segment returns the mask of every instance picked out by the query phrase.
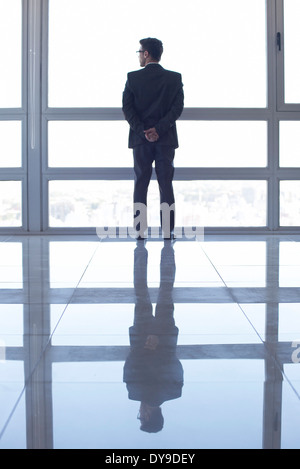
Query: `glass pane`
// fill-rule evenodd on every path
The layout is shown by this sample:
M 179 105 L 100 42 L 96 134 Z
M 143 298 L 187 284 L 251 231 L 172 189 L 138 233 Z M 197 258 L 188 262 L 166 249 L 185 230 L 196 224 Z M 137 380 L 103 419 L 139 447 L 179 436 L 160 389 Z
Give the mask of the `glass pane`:
M 149 5 L 138 0 L 131 0 L 124 2 L 113 0 L 107 2 L 96 0 L 49 0 L 49 107 L 120 107 L 127 71 L 139 69 L 138 59 L 135 53 L 139 46 L 139 39 L 150 36 L 158 37 L 164 44 L 164 52 L 161 63 L 164 67 L 182 73 L 185 87 L 185 106 L 190 107 L 266 107 L 266 0 L 219 0 L 188 2 L 188 6 L 180 0 L 151 0 L 151 10 L 158 13 L 153 22 L 153 15 L 149 14 Z M 180 25 L 180 35 L 176 25 Z
M 180 167 L 266 167 L 267 161 L 267 123 L 263 121 L 180 121 L 177 123 L 179 136 L 179 148 L 176 152 L 175 166 Z
M 300 181 L 280 181 L 280 226 L 300 226 Z
M 51 121 L 48 125 L 48 150 L 49 166 L 62 167 L 131 167 L 133 164 L 132 151 L 128 149 L 128 136 L 129 130 L 127 122 L 123 121 Z
M 115 226 L 132 226 L 133 181 L 49 181 L 49 225 L 52 227 L 82 227 Z
M 284 0 L 284 50 L 285 84 L 285 103 L 300 103 L 300 91 L 299 87 L 300 75 L 300 69 L 298 57 L 299 56 L 300 40 L 300 32 L 299 28 L 300 16 L 300 4 L 299 0 Z
M 213 180 L 205 181 L 175 181 L 174 186 L 176 202 L 176 226 L 197 226 L 204 227 L 209 226 L 213 227 L 220 226 L 225 227 L 229 226 L 238 227 L 243 227 L 266 226 L 267 212 L 267 186 L 266 181 L 219 181 Z
M 22 187 L 22 183 L 19 181 L 0 181 L 0 227 L 20 227 L 22 224 L 22 213 L 21 209 L 22 199 L 21 191 Z
M 133 181 L 111 181 L 107 180 L 87 181 L 49 181 L 49 227 L 102 227 L 110 226 L 133 227 Z M 150 183 L 148 194 L 148 201 L 149 205 L 148 216 L 149 225 L 154 226 L 159 226 L 159 193 L 157 183 L 155 180 Z
M 178 53 L 176 63 L 182 67 L 186 96 L 186 106 L 195 107 L 266 107 L 266 5 L 264 0 L 215 0 L 209 1 L 203 0 L 194 3 L 189 9 L 185 3 L 179 2 L 182 8 L 178 12 L 178 23 L 185 25 L 184 34 L 186 41 L 180 46 L 186 60 L 178 62 Z M 173 39 L 168 43 L 172 51 L 176 54 L 176 47 L 173 51 Z M 177 38 L 182 44 L 182 34 Z M 192 49 L 189 54 L 183 52 Z M 185 16 L 184 20 L 181 15 Z M 191 59 L 191 55 L 195 60 Z
M 22 163 L 22 145 L 21 141 L 22 137 L 21 126 L 21 121 L 0 121 L 0 167 L 20 167 Z
M 22 40 L 22 4 L 21 0 L 0 0 L 0 55 L 2 64 L 0 78 L 0 108 L 21 107 L 21 70 L 22 60 L 21 56 Z
M 280 166 L 287 167 L 287 166 L 294 167 L 300 167 L 300 121 L 281 121 L 279 125 L 280 125 Z
M 174 187 L 176 202 L 176 227 L 193 226 L 266 226 L 266 181 L 174 181 Z M 100 227 L 113 226 L 132 227 L 132 204 L 133 181 L 49 181 L 49 223 L 51 227 Z M 148 220 L 149 226 L 159 226 L 159 195 L 156 180 L 150 182 L 148 197 Z

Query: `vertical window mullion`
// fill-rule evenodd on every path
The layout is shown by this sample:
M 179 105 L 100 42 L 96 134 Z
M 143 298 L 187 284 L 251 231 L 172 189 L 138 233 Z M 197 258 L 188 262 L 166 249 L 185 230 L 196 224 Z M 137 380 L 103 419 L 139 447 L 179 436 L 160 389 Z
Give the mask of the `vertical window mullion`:
M 28 84 L 27 91 L 28 121 L 27 132 L 28 172 L 28 194 L 27 198 L 28 208 L 28 230 L 35 232 L 41 231 L 41 215 L 42 211 L 41 206 L 41 140 L 40 136 L 41 126 L 41 111 L 40 100 L 41 90 L 40 75 L 41 53 L 41 16 L 42 2 L 35 0 L 29 0 L 28 5 L 28 32 L 27 55 L 27 62 L 28 64 L 27 73 Z
M 283 13 L 283 0 L 276 0 L 276 31 L 274 35 L 273 43 L 273 47 L 276 48 L 276 59 L 277 63 L 276 65 L 277 69 L 276 73 L 277 81 L 277 111 L 284 109 L 284 36 Z M 280 48 L 277 40 L 277 35 L 280 35 Z

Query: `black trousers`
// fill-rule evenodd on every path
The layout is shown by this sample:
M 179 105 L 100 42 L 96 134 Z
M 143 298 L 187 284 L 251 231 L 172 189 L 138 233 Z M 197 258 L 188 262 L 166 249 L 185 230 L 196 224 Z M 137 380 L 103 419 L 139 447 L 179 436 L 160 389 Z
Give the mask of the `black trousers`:
M 141 231 L 147 228 L 147 198 L 148 188 L 152 173 L 152 166 L 155 162 L 155 168 L 160 194 L 160 216 L 161 226 L 165 235 L 169 236 L 169 234 L 173 232 L 175 223 L 175 202 L 173 188 L 174 165 L 173 162 L 175 154 L 175 148 L 155 143 L 147 143 L 137 146 L 133 149 L 135 181 L 134 186 L 134 217 L 139 219 L 140 223 L 134 223 L 136 230 Z M 145 207 L 145 212 L 141 214 L 141 207 Z

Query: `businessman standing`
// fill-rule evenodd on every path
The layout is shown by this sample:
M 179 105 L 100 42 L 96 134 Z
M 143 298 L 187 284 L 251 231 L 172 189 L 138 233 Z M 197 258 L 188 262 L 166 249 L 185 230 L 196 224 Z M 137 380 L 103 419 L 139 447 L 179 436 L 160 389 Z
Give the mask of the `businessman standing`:
M 154 162 L 160 193 L 160 217 L 163 234 L 165 239 L 169 239 L 173 237 L 175 221 L 175 202 L 173 190 L 174 160 L 175 150 L 178 146 L 176 123 L 182 112 L 184 99 L 181 74 L 164 69 L 159 63 L 163 52 L 163 45 L 161 41 L 155 38 L 140 39 L 140 47 L 138 51 L 141 70 L 128 73 L 125 88 L 123 94 L 123 113 L 130 126 L 129 137 L 129 148 L 133 149 L 135 179 L 134 188 L 134 226 L 139 239 L 146 236 L 147 224 L 147 194 L 152 172 L 152 166 Z

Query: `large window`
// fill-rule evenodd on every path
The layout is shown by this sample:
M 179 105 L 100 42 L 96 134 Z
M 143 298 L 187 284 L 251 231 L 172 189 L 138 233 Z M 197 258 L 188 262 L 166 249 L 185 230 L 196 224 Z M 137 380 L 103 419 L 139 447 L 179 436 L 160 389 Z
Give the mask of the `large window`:
M 98 226 L 131 224 L 133 175 L 132 166 L 132 152 L 128 148 L 128 126 L 121 109 L 122 95 L 128 71 L 139 69 L 137 53 L 139 39 L 149 36 L 160 37 L 164 42 L 163 66 L 182 73 L 185 95 L 185 109 L 178 123 L 180 148 L 176 151 L 175 191 L 178 204 L 177 224 L 201 224 L 208 230 L 286 231 L 300 227 L 297 211 L 300 174 L 298 153 L 299 141 L 300 103 L 297 88 L 299 74 L 297 57 L 299 6 L 297 0 L 189 0 L 185 3 L 178 0 L 152 1 L 152 9 L 158 13 L 154 22 L 147 5 L 135 0 L 124 2 L 116 0 L 0 0 L 0 48 L 5 66 L 0 78 L 0 204 L 0 231 L 56 231 L 68 229 L 92 232 Z M 157 212 L 158 190 L 156 182 L 152 180 L 149 198 L 151 224 L 160 224 Z

